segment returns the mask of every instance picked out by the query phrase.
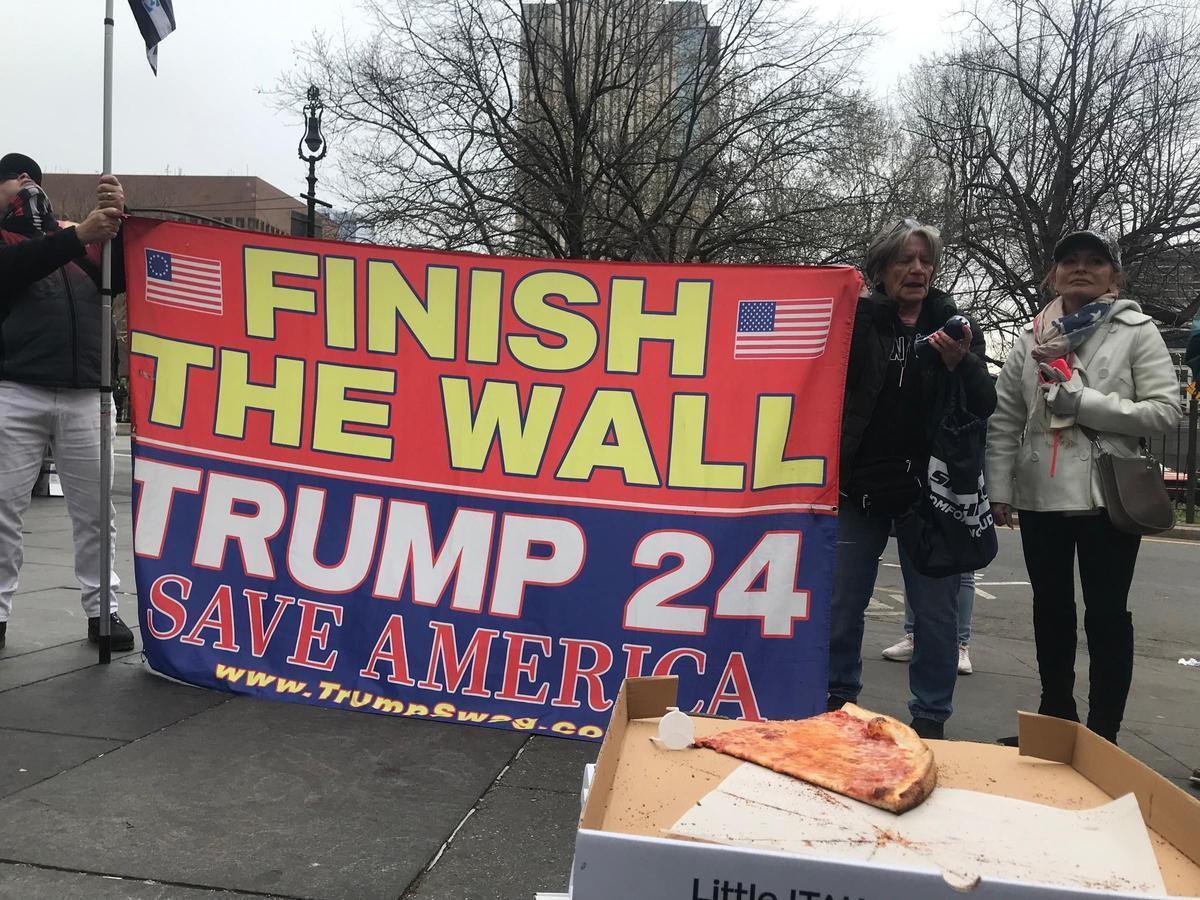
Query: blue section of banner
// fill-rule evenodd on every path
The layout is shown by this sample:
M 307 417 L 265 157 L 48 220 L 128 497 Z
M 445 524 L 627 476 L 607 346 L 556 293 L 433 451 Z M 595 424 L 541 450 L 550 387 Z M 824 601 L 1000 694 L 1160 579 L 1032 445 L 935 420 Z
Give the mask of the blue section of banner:
M 622 679 L 628 674 L 677 674 L 682 707 L 728 717 L 798 718 L 824 711 L 830 599 L 836 536 L 835 516 L 793 513 L 711 516 L 528 502 L 418 490 L 265 468 L 136 445 L 135 509 L 149 488 L 149 460 L 204 472 L 199 491 L 175 490 L 159 559 L 140 552 L 136 565 L 145 653 L 154 670 L 193 684 L 295 702 L 584 738 L 601 738 Z M 398 599 L 374 597 L 382 558 L 391 503 L 423 504 L 435 555 L 461 509 L 493 514 L 480 612 L 451 609 L 455 575 L 440 596 L 413 597 L 412 564 Z M 249 547 L 228 539 L 219 567 L 197 565 L 200 540 L 219 535 L 205 519 L 205 493 L 214 474 L 276 485 L 286 501 L 286 520 L 268 543 L 274 578 L 246 574 Z M 525 584 L 518 615 L 491 613 L 504 531 L 514 516 L 564 520 L 566 533 L 583 532 L 585 554 L 577 575 L 564 584 Z M 289 551 L 296 522 L 296 492 L 305 487 L 326 492 L 315 556 L 327 568 L 344 560 L 355 495 L 381 500 L 369 570 L 361 585 L 348 593 L 322 593 L 297 582 Z M 781 626 L 753 617 L 759 600 L 782 588 L 786 594 L 808 591 L 806 617 L 790 621 L 791 636 L 763 636 Z M 785 575 L 757 565 L 753 553 L 768 539 L 783 545 L 801 535 L 798 567 Z M 641 611 L 670 623 L 702 633 L 673 633 L 625 627 Z M 534 560 L 554 554 L 553 545 L 533 541 L 520 550 Z M 250 519 L 262 511 L 238 500 L 227 512 Z M 720 617 L 716 597 L 733 582 L 735 595 Z M 668 532 L 659 545 L 638 548 L 647 535 Z M 672 533 L 688 536 L 673 554 Z M 632 613 L 629 599 L 641 588 L 644 593 Z M 743 601 L 748 617 L 729 617 Z M 139 542 L 147 538 L 139 507 Z M 707 575 L 704 545 L 712 549 Z

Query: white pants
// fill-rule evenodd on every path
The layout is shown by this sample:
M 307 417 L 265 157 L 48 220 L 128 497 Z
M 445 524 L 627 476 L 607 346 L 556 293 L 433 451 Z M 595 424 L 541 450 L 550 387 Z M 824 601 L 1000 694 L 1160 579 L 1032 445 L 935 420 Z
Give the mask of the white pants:
M 8 620 L 23 558 L 22 521 L 43 461 L 45 446 L 50 443 L 72 522 L 75 550 L 75 573 L 80 584 L 82 606 L 88 618 L 100 615 L 100 564 L 103 537 L 100 507 L 100 397 L 96 389 L 51 389 L 0 380 L 0 622 Z M 115 555 L 115 512 L 110 501 L 108 519 L 113 551 L 108 564 L 111 571 Z M 116 592 L 120 583 L 115 571 L 111 576 L 110 611 L 117 610 Z

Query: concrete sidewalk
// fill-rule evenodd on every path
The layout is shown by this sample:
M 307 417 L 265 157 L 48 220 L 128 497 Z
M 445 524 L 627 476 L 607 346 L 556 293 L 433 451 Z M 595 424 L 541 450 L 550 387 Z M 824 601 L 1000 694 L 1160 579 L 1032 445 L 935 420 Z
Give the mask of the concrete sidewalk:
M 535 891 L 567 889 L 582 767 L 595 757 L 595 745 L 489 730 L 260 701 L 176 685 L 146 672 L 136 651 L 98 668 L 95 649 L 84 640 L 85 626 L 73 575 L 70 533 L 63 500 L 37 499 L 26 521 L 26 558 L 0 673 L 0 898 L 204 898 L 208 897 L 385 898 L 389 900 L 531 900 Z M 1015 594 L 976 609 L 975 675 L 961 680 L 949 736 L 986 741 L 1012 731 L 1015 709 L 1036 706 L 1037 685 L 1031 642 L 1013 623 L 1025 615 Z M 1183 669 L 1174 662 L 1176 643 L 1161 651 L 1141 646 L 1123 747 L 1181 785 L 1200 758 L 1200 670 Z M 876 652 L 898 634 L 896 610 L 879 605 L 868 619 L 864 704 L 901 716 L 906 692 L 903 667 L 878 660 Z M 132 625 L 137 621 L 129 545 L 128 458 L 118 467 L 122 616 Z M 998 583 L 1022 583 L 1012 552 L 988 575 Z M 1191 633 L 1178 647 L 1197 637 L 1200 611 L 1191 592 Z M 897 570 L 883 569 L 880 597 L 899 582 Z M 1200 548 L 1174 544 L 1180 553 L 1200 554 Z

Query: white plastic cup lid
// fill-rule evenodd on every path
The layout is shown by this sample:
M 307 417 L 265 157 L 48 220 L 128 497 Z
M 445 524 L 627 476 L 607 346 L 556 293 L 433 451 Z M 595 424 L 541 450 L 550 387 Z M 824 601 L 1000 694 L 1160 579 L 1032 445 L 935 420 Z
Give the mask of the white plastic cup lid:
M 658 737 L 662 744 L 672 750 L 680 750 L 690 747 L 694 740 L 694 726 L 689 716 L 673 706 L 660 720 Z

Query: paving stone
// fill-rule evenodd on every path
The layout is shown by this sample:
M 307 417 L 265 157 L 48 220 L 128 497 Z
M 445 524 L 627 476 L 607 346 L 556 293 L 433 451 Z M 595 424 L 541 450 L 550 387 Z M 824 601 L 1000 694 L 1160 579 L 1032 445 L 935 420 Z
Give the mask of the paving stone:
M 578 796 L 581 789 L 585 765 L 595 762 L 599 749 L 599 744 L 542 736 L 532 736 L 500 783 L 506 787 L 520 787 L 560 792 Z
M 22 544 L 27 547 L 52 547 L 59 548 L 72 546 L 71 525 L 71 519 L 64 516 L 61 521 L 48 522 L 33 528 L 29 528 L 29 522 L 25 522 L 22 532 Z
M 19 687 L 95 666 L 98 662 L 98 648 L 84 639 L 63 644 L 6 656 L 0 654 L 0 693 Z M 141 666 L 141 651 L 136 649 L 132 651 L 112 654 L 113 662 L 132 660 L 134 664 Z
M 439 860 L 408 893 L 403 895 L 403 900 L 530 900 L 536 892 L 567 891 L 580 807 L 577 796 L 555 792 L 501 786 L 486 794 Z
M 8 630 L 6 647 L 0 651 L 0 671 L 6 660 L 21 654 L 81 641 L 86 642 L 87 620 L 79 600 L 79 589 L 71 572 L 69 587 L 30 591 L 22 590 L 15 596 Z M 118 598 L 118 611 L 127 625 L 137 633 L 138 625 L 136 595 L 122 593 Z M 44 566 L 39 573 L 47 571 Z
M 101 871 L 126 877 L 316 898 L 395 898 L 401 895 L 516 752 L 525 737 L 504 732 L 239 698 L 0 801 L 0 858 L 83 871 Z
M 74 572 L 74 566 L 73 551 L 69 549 L 65 554 L 61 546 L 39 546 L 35 544 L 25 545 L 23 557 L 23 567 L 32 565 L 49 566 Z
M 236 900 L 253 897 L 259 900 L 264 896 L 216 890 L 209 890 L 90 874 L 66 872 L 29 866 L 0 863 L 0 900 L 66 900 L 70 898 L 87 898 L 91 900 Z
M 78 597 L 79 585 L 72 568 L 58 565 L 48 566 L 29 565 L 23 566 L 19 574 L 19 585 L 15 598 L 22 598 L 26 595 L 50 589 L 61 589 L 75 592 L 76 598 Z M 16 603 L 17 608 L 22 604 Z
M 24 560 L 19 576 L 18 596 L 27 592 L 50 587 L 64 587 L 73 589 L 78 592 L 78 583 L 75 577 L 73 546 L 68 535 L 64 540 L 47 539 L 43 542 L 27 540 L 24 547 Z M 133 563 L 132 554 L 119 548 L 115 560 L 115 570 L 120 581 L 121 590 L 130 590 L 134 584 Z
M 116 749 L 123 744 L 117 741 L 37 733 L 0 728 L 0 797 L 8 796 L 70 769 L 100 755 Z
M 120 740 L 133 740 L 227 701 L 231 695 L 178 684 L 155 676 L 138 665 L 98 665 L 0 693 L 0 725 L 24 730 Z

